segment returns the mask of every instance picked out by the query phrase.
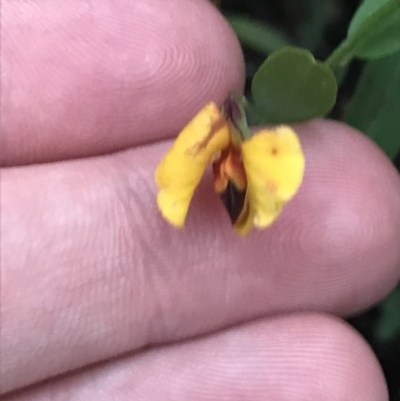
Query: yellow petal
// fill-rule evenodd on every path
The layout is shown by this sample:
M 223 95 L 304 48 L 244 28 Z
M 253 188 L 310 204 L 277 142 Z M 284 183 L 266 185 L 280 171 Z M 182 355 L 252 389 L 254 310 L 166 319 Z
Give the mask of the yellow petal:
M 171 148 L 157 168 L 155 176 L 156 182 L 160 189 L 157 199 L 158 206 L 165 219 L 177 227 L 183 227 L 192 196 L 208 164 L 216 153 L 227 147 L 230 141 L 230 135 L 227 124 L 216 105 L 210 101 L 181 132 Z
M 254 209 L 249 207 L 248 194 L 247 192 L 245 203 L 243 210 L 241 214 L 235 223 L 234 226 L 235 231 L 241 236 L 243 236 L 247 235 L 249 231 L 253 228 L 254 213 Z
M 254 226 L 261 228 L 267 227 L 277 218 L 286 202 L 293 198 L 300 186 L 304 174 L 305 160 L 299 139 L 295 132 L 288 126 L 280 126 L 273 129 L 267 129 L 259 131 L 242 144 L 242 157 L 247 177 L 249 206 Z

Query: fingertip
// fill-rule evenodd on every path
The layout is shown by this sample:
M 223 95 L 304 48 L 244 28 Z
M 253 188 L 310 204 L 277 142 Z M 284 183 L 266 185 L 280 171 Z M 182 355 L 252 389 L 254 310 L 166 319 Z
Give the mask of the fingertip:
M 388 401 L 388 395 L 384 376 L 377 360 L 364 340 L 347 324 L 331 316 L 309 313 L 280 316 L 237 327 L 209 336 L 150 350 L 118 360 L 112 361 L 103 366 L 75 374 L 57 381 L 51 382 L 19 396 L 9 398 L 8 401 L 40 400 L 49 395 L 61 397 L 68 395 L 78 398 L 83 394 L 91 399 L 99 398 L 110 400 L 123 393 L 123 399 L 170 400 L 229 400 L 234 399 L 296 401 L 309 400 L 328 401 Z M 101 382 L 101 387 L 92 385 Z
M 370 347 L 357 331 L 345 322 L 331 315 L 307 312 L 303 313 L 278 316 L 264 323 L 264 327 L 259 327 L 261 337 L 266 344 L 272 344 L 269 351 L 278 356 L 281 366 L 272 370 L 269 376 L 276 375 L 275 380 L 283 386 L 290 382 L 289 375 L 297 378 L 297 382 L 293 383 L 290 387 L 286 386 L 286 390 L 293 393 L 287 399 L 298 399 L 340 400 L 344 399 L 359 400 L 378 400 L 383 401 L 388 399 L 387 387 L 381 367 Z M 284 366 L 292 366 L 290 370 Z
M 325 275 L 326 289 L 325 296 L 328 300 L 331 290 L 335 303 L 330 311 L 339 314 L 349 314 L 367 307 L 383 298 L 396 284 L 400 276 L 400 248 L 398 244 L 398 232 L 400 232 L 400 176 L 387 156 L 365 135 L 343 123 L 326 120 L 317 120 L 294 126 L 299 134 L 306 154 L 306 170 L 303 184 L 294 202 L 287 207 L 284 225 L 291 225 L 293 237 L 298 246 L 297 253 L 303 256 L 307 253 L 314 266 L 314 273 Z
M 93 8 L 78 0 L 72 0 L 63 8 L 56 2 L 9 2 L 2 7 L 4 33 L 2 37 L 2 69 L 7 72 L 7 82 L 2 82 L 3 109 L 1 129 L 6 150 L 0 157 L 0 165 L 14 165 L 53 161 L 102 154 L 174 136 L 209 99 L 220 103 L 229 91 L 242 91 L 244 84 L 244 62 L 239 43 L 227 22 L 208 0 L 122 0 L 117 2 L 99 0 Z

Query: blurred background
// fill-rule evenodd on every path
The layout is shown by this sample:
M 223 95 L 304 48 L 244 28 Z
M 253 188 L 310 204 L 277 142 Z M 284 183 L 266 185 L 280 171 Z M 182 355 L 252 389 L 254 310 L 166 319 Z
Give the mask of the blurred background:
M 318 60 L 325 60 L 345 37 L 352 16 L 361 2 L 361 0 L 213 0 L 230 22 L 241 41 L 245 56 L 247 80 L 246 92 L 248 96 L 253 75 L 269 53 L 285 45 L 299 46 L 310 50 Z M 368 341 L 380 360 L 386 376 L 390 392 L 390 401 L 400 401 L 400 286 L 376 307 L 357 316 L 352 317 L 349 321 Z M 351 64 L 346 76 L 340 86 L 337 104 L 328 117 L 343 120 L 350 100 L 355 92 L 358 83 L 367 62 L 356 60 Z M 400 153 L 393 161 L 400 172 Z

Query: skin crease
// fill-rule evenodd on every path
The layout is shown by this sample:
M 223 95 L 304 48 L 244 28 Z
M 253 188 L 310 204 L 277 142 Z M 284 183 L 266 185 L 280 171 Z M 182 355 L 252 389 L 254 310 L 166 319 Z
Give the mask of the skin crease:
M 2 166 L 15 166 L 1 169 L 1 392 L 8 392 L 84 366 L 86 370 L 4 398 L 16 400 L 61 400 L 94 399 L 109 400 L 124 396 L 128 399 L 159 400 L 162 393 L 172 400 L 274 399 L 278 400 L 315 399 L 388 400 L 379 364 L 363 340 L 343 323 L 321 313 L 345 316 L 368 307 L 390 292 L 400 275 L 400 252 L 396 233 L 400 230 L 400 178 L 385 156 L 364 136 L 341 123 L 318 121 L 296 126 L 306 153 L 306 173 L 302 188 L 272 229 L 252 233 L 243 240 L 232 232 L 225 212 L 213 191 L 209 171 L 195 196 L 184 231 L 171 228 L 160 216 L 155 205 L 154 168 L 172 142 L 155 142 L 173 137 L 207 99 L 222 100 L 229 90 L 240 90 L 243 85 L 243 61 L 237 41 L 222 17 L 206 1 L 174 0 L 97 1 L 95 9 L 89 4 L 72 0 L 64 11 L 56 1 L 37 2 L 4 2 L 2 6 L 3 27 L 2 110 Z M 115 357 L 101 368 L 88 365 Z M 187 340 L 195 335 L 198 339 L 167 346 L 170 341 Z M 66 47 L 67 52 L 54 52 L 55 45 Z M 151 39 L 149 55 L 143 37 Z M 140 352 L 141 348 L 159 345 L 151 351 Z M 36 52 L 26 45 L 35 42 Z M 256 324 L 249 323 L 256 318 L 263 318 Z M 30 164 L 61 160 L 50 164 Z M 153 15 L 145 20 L 143 12 Z

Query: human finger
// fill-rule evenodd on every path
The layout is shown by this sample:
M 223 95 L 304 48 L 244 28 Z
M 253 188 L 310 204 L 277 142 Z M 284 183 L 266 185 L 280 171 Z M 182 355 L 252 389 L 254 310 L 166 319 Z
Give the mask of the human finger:
M 266 400 L 293 401 L 308 400 L 333 401 L 338 400 L 387 401 L 388 396 L 383 374 L 375 357 L 368 346 L 360 336 L 342 322 L 327 316 L 312 314 L 296 314 L 288 316 L 281 316 L 236 328 L 211 336 L 167 347 L 163 347 L 131 356 L 80 372 L 10 397 L 6 397 L 3 401 L 81 400 L 79 399 L 109 401 L 117 399 L 121 401 L 135 400 L 212 401 L 243 399 L 251 401 Z
M 233 233 L 226 214 L 212 189 L 211 180 L 206 177 L 194 198 L 185 229 L 177 230 L 166 223 L 157 210 L 154 168 L 171 143 L 156 144 L 105 157 L 3 170 L 1 184 L 2 281 L 1 302 L 3 376 L 10 389 L 151 344 L 168 342 L 206 333 L 247 320 L 284 311 L 313 310 L 345 315 L 361 310 L 382 298 L 396 283 L 400 274 L 400 250 L 398 246 L 398 233 L 400 229 L 400 178 L 385 156 L 365 137 L 343 124 L 326 121 L 317 121 L 297 127 L 306 155 L 305 179 L 299 192 L 271 229 L 252 233 L 244 239 Z
M 220 103 L 230 91 L 241 91 L 244 83 L 244 63 L 239 43 L 225 19 L 207 0 L 98 0 L 93 8 L 85 2 L 74 0 L 64 3 L 49 0 L 24 2 L 2 1 L 2 64 L 1 97 L 2 105 L 0 166 L 17 165 L 84 157 L 107 153 L 171 137 L 210 99 Z

